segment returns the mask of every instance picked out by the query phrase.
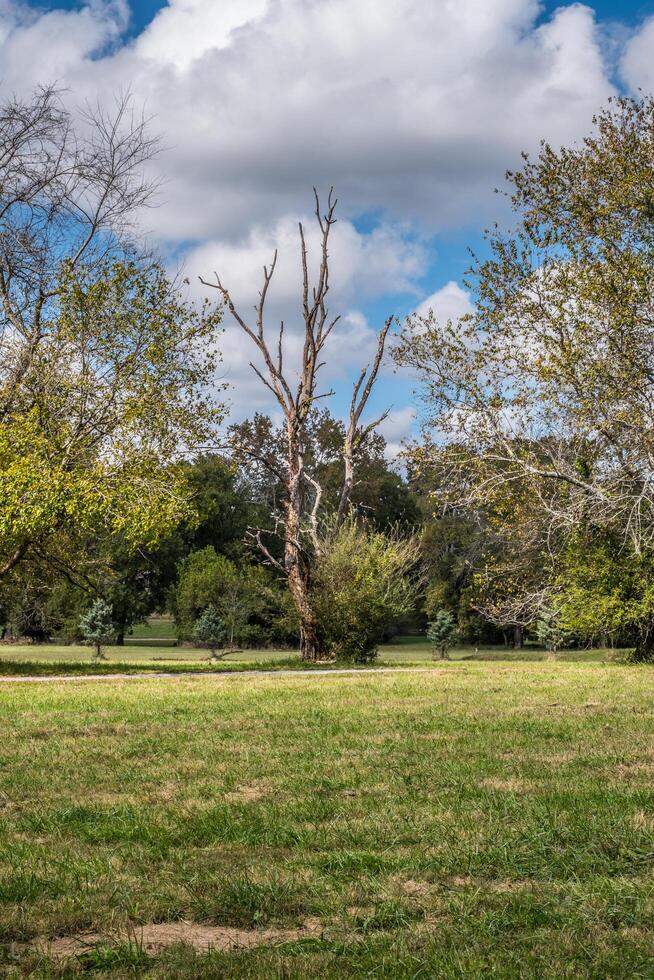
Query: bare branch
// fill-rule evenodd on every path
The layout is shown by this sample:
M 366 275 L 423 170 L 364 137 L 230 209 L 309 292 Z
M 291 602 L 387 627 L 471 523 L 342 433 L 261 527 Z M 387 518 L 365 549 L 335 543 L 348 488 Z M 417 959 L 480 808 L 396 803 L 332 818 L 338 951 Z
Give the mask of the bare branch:
M 364 427 L 360 427 L 360 420 L 375 383 L 383 360 L 387 337 L 394 318 L 389 316 L 378 334 L 376 352 L 371 366 L 363 368 L 354 386 L 350 405 L 349 420 L 346 431 L 343 449 L 344 469 L 344 479 L 341 492 L 337 516 L 337 528 L 341 527 L 345 519 L 354 485 L 354 470 L 356 453 L 367 437 L 388 415 L 387 410 L 378 418 Z

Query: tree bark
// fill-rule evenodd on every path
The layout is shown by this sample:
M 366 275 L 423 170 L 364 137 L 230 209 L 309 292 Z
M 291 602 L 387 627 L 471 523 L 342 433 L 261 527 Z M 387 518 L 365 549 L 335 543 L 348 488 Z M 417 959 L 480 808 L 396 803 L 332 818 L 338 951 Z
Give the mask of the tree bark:
M 296 420 L 288 419 L 288 460 L 289 464 L 288 497 L 285 516 L 286 520 L 285 533 L 285 567 L 290 590 L 300 621 L 300 651 L 303 661 L 314 661 L 320 658 L 321 651 L 318 632 L 317 620 L 311 599 L 310 567 L 302 543 L 302 529 L 301 525 L 304 503 L 304 486 L 302 450 Z
M 520 625 L 515 625 L 514 630 L 514 649 L 518 649 L 518 650 L 523 648 L 523 627 Z

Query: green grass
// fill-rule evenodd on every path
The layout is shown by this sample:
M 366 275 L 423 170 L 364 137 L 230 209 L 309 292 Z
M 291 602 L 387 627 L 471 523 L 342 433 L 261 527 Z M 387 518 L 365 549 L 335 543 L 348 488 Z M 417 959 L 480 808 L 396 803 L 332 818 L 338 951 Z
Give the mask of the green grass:
M 0 973 L 16 977 L 333 978 L 496 977 L 500 978 L 653 977 L 654 971 L 654 676 L 650 668 L 613 664 L 462 661 L 435 665 L 432 672 L 327 676 L 199 677 L 59 685 L 2 684 L 0 694 Z M 322 930 L 275 946 L 200 955 L 179 945 L 149 958 L 138 942 L 138 926 L 183 920 L 246 929 L 298 927 L 308 919 L 319 921 Z M 33 938 L 82 934 L 104 937 L 73 961 L 65 964 L 32 949 Z
M 166 639 L 172 641 L 176 639 L 175 625 L 172 617 L 166 616 L 153 615 L 144 623 L 136 625 L 131 630 L 130 637 L 139 640 L 149 640 L 149 641 Z
M 123 647 L 109 646 L 104 648 L 106 661 L 94 661 L 90 647 L 74 645 L 38 644 L 0 644 L 0 675 L 16 674 L 97 673 L 129 672 L 136 669 L 175 672 L 191 669 L 220 670 L 264 669 L 302 667 L 298 655 L 292 651 L 258 649 L 237 651 L 229 654 L 217 664 L 209 664 L 207 651 L 190 647 L 171 647 L 172 640 L 164 639 L 160 641 L 150 640 L 141 644 L 129 642 Z M 401 637 L 379 648 L 378 665 L 424 665 L 432 661 L 432 650 L 426 638 L 418 637 Z M 499 647 L 482 647 L 477 651 L 468 645 L 451 650 L 451 660 L 508 661 L 540 661 L 546 659 L 546 653 L 542 649 L 532 648 L 516 651 Z M 599 649 L 562 651 L 557 658 L 562 661 L 603 661 L 614 656 L 611 652 Z

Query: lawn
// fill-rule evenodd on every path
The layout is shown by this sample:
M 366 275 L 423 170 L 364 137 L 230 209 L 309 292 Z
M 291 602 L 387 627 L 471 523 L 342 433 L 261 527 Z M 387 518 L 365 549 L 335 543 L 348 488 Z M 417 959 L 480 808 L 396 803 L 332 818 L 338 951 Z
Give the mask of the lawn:
M 35 684 L 5 683 L 0 687 L 0 916 L 4 975 L 42 977 L 107 976 L 247 978 L 422 977 L 652 977 L 654 968 L 654 675 L 649 668 L 617 664 L 462 661 L 435 665 L 428 673 L 150 678 L 127 681 Z
M 164 671 L 194 668 L 213 669 L 245 669 L 253 667 L 303 667 L 298 655 L 295 651 L 262 649 L 241 650 L 228 654 L 217 664 L 208 664 L 208 651 L 190 646 L 172 646 L 173 636 L 161 635 L 158 627 L 154 638 L 148 633 L 150 626 L 138 627 L 139 637 L 123 646 L 104 647 L 106 662 L 95 662 L 89 646 L 48 644 L 0 644 L 0 674 L 23 673 L 46 673 L 59 672 L 55 665 L 61 664 L 61 672 L 109 672 L 120 666 L 126 670 L 134 668 Z M 425 636 L 401 637 L 379 647 L 379 664 L 398 665 L 423 664 L 432 660 L 432 649 Z M 546 651 L 534 647 L 518 651 L 499 647 L 482 647 L 460 646 L 449 652 L 452 660 L 541 661 L 547 659 Z M 605 649 L 561 651 L 557 657 L 563 661 L 603 661 L 616 655 Z

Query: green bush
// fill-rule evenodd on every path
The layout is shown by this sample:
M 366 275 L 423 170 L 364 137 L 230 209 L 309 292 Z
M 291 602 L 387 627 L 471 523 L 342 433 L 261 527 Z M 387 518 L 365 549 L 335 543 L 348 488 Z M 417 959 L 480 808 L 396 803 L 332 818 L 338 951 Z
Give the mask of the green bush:
M 453 615 L 447 610 L 442 609 L 436 612 L 433 620 L 428 623 L 427 630 L 427 636 L 434 649 L 434 658 L 437 650 L 442 660 L 447 658 L 448 650 L 455 640 L 457 635 L 457 630 Z
M 170 607 L 175 617 L 178 635 L 183 639 L 193 639 L 195 624 L 206 608 L 212 605 L 223 622 L 228 646 L 248 645 L 254 637 L 257 643 L 263 643 L 267 631 L 271 630 L 281 605 L 280 596 L 281 591 L 272 580 L 270 573 L 263 567 L 246 561 L 238 565 L 210 546 L 192 553 L 179 565 L 177 584 L 170 596 Z
M 338 531 L 329 531 L 323 536 L 315 567 L 312 594 L 322 642 L 327 653 L 339 659 L 364 662 L 374 659 L 378 645 L 395 622 L 413 611 L 418 591 L 417 570 L 419 559 L 419 544 L 417 538 L 375 532 L 351 519 Z
M 102 650 L 102 645 L 111 641 L 114 637 L 114 628 L 111 608 L 104 599 L 98 598 L 79 620 L 79 628 L 85 644 L 94 647 L 94 655 L 96 659 L 105 659 Z
M 216 651 L 217 647 L 223 644 L 227 635 L 227 629 L 224 622 L 215 606 L 209 605 L 202 613 L 197 620 L 193 632 L 194 638 L 196 641 L 209 647 L 212 659 L 217 659 Z

